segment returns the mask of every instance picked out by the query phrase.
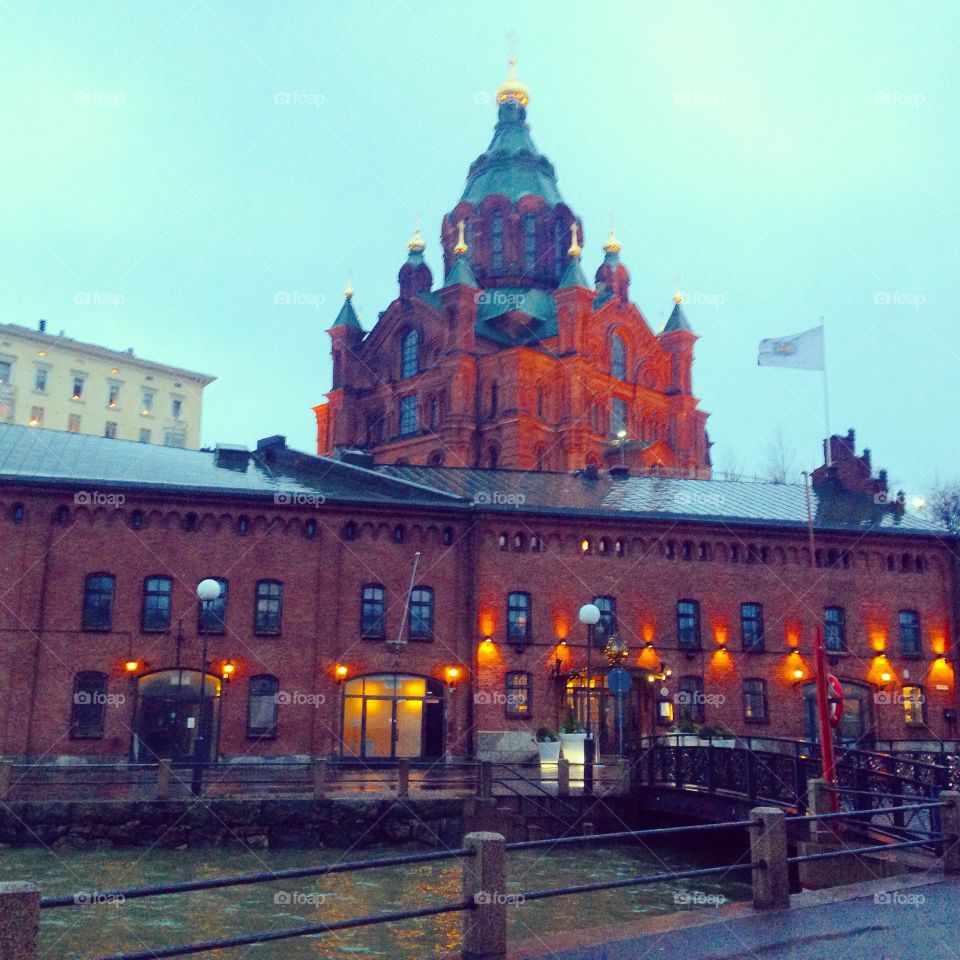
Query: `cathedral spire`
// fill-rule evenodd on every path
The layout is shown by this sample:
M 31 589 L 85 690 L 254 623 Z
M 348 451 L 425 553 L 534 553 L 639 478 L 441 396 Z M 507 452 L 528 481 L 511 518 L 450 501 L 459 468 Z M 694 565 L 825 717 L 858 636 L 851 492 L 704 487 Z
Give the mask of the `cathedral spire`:
M 458 239 L 456 244 L 453 249 L 455 254 L 459 257 L 467 253 L 468 247 L 465 241 L 465 221 L 461 219 L 457 223 L 458 233 Z
M 497 104 L 502 104 L 509 100 L 515 100 L 524 107 L 529 103 L 530 95 L 529 87 L 517 79 L 516 72 L 516 58 L 511 54 L 508 63 L 509 67 L 507 80 L 498 86 L 495 96 Z
M 352 285 L 349 280 L 344 291 L 344 303 L 334 322 L 333 327 L 350 327 L 358 330 L 362 330 L 357 315 L 352 303 L 353 291 Z
M 582 249 L 578 241 L 578 225 L 575 220 L 571 225 L 571 243 L 567 252 L 570 259 L 559 284 L 560 289 L 575 287 L 590 289 L 587 281 L 581 269 L 580 260 Z

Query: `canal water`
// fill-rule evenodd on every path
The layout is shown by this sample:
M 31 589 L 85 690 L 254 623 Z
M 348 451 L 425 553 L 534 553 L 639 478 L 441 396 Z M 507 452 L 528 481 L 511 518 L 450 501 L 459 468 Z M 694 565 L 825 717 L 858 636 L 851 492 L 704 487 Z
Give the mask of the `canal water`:
M 442 903 L 460 898 L 460 863 L 453 860 L 400 868 L 389 868 L 122 902 L 93 904 L 42 911 L 41 957 L 80 960 L 259 931 L 272 930 Z M 239 873 L 290 868 L 416 852 L 416 846 L 372 847 L 357 853 L 330 849 L 251 852 L 227 849 L 172 851 L 127 849 L 87 850 L 16 848 L 0 852 L 0 879 L 37 881 L 46 895 L 160 884 Z M 509 905 L 509 937 L 518 940 L 682 910 L 710 911 L 723 901 L 749 899 L 748 874 L 733 878 L 710 877 Z M 632 844 L 508 852 L 509 893 L 709 866 L 730 860 L 703 849 L 664 847 L 651 852 Z M 370 927 L 202 955 L 255 960 L 319 960 L 323 958 L 381 958 L 415 960 L 458 950 L 461 914 L 453 913 L 416 921 Z

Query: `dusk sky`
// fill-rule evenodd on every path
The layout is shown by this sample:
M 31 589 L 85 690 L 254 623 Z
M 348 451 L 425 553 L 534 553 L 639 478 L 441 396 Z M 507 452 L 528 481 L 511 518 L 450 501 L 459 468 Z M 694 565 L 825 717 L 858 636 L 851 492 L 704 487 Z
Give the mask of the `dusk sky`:
M 3 2 L 0 180 L 0 320 L 33 327 L 42 316 L 51 331 L 218 376 L 206 392 L 203 443 L 245 443 L 278 432 L 302 450 L 316 449 L 312 411 L 331 384 L 328 336 L 349 275 L 365 329 L 392 300 L 414 222 L 419 217 L 435 282 L 443 281 L 438 242 L 441 217 L 458 201 L 470 162 L 487 147 L 496 117 L 491 92 L 505 78 L 510 36 L 515 36 L 519 78 L 531 86 L 529 120 L 536 145 L 556 166 L 561 194 L 584 223 L 584 269 L 592 278 L 613 216 L 634 298 L 655 331 L 666 320 L 678 275 L 688 320 L 699 335 L 693 385 L 706 411 L 716 467 L 763 473 L 777 430 L 796 454 L 795 471 L 818 465 L 823 427 L 822 379 L 818 373 L 757 367 L 757 342 L 806 330 L 825 318 L 832 431 L 852 427 L 896 488 L 920 495 L 936 482 L 960 478 L 960 434 L 953 393 L 960 354 L 956 175 L 960 135 L 957 3 L 679 3 L 321 2 L 208 2 L 153 3 Z

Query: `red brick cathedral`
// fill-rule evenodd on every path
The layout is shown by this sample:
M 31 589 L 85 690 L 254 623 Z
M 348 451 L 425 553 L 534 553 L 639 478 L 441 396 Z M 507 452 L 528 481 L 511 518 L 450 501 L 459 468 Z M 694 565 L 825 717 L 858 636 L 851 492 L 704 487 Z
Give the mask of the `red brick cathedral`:
M 333 384 L 326 403 L 316 406 L 318 454 L 331 455 L 337 448 L 365 448 L 377 463 L 560 471 L 625 464 L 635 473 L 667 472 L 673 475 L 709 478 L 710 463 L 706 418 L 692 392 L 691 371 L 695 337 L 684 315 L 679 294 L 665 329 L 656 335 L 629 296 L 630 275 L 620 258 L 621 247 L 612 229 L 592 288 L 581 269 L 582 223 L 560 195 L 553 166 L 535 147 L 526 121 L 530 90 L 516 79 L 512 64 L 509 79 L 497 89 L 498 118 L 490 146 L 471 164 L 462 197 L 441 223 L 444 280 L 438 289 L 424 257 L 425 243 L 415 231 L 399 274 L 399 294 L 368 333 L 361 328 L 348 291 L 332 329 Z

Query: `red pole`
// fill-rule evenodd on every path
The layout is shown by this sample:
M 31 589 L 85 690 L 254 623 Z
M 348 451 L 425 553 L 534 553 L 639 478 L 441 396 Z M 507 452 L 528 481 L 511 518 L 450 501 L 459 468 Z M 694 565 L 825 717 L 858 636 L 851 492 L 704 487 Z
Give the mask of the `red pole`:
M 814 641 L 816 676 L 816 689 L 823 777 L 830 789 L 831 807 L 835 813 L 839 810 L 835 764 L 829 709 L 827 685 L 827 664 L 822 625 L 816 624 Z

